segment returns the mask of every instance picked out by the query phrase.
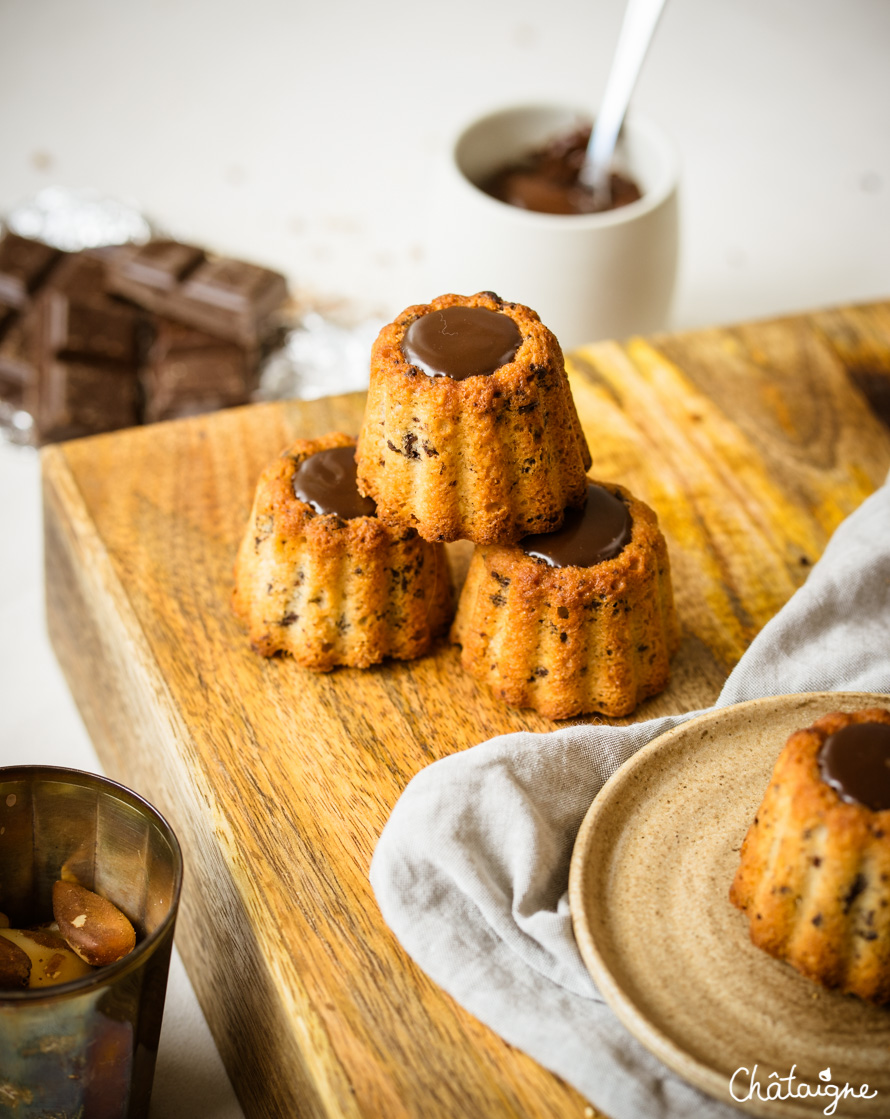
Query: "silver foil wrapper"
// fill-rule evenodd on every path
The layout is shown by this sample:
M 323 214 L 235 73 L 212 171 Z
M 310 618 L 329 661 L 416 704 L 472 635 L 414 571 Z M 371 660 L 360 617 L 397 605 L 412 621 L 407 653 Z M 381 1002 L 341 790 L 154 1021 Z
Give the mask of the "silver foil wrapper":
M 78 191 L 52 185 L 42 190 L 35 196 L 16 205 L 6 217 L 5 223 L 9 229 L 23 237 L 41 241 L 61 250 L 73 252 L 85 249 L 131 242 L 142 243 L 154 236 L 154 226 L 134 204 L 101 195 L 88 189 Z
M 25 410 L 15 407 L 10 402 L 0 398 L 0 438 L 14 446 L 34 446 L 33 421 L 32 416 Z
M 267 359 L 262 370 L 259 388 L 254 396 L 254 400 L 311 399 L 368 389 L 371 347 L 385 320 L 369 319 L 350 325 L 339 323 L 314 310 L 303 312 L 285 338 L 283 345 Z

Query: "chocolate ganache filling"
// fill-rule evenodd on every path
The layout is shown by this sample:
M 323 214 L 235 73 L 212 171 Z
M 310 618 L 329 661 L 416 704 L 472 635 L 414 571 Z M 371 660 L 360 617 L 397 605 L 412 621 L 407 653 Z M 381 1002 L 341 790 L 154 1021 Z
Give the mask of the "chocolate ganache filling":
M 309 505 L 319 514 L 335 514 L 344 520 L 375 515 L 376 505 L 371 498 L 362 497 L 357 490 L 356 477 L 355 447 L 350 445 L 319 451 L 305 459 L 295 472 L 293 478 L 293 490 L 296 498 Z
M 456 305 L 428 313 L 410 323 L 402 342 L 402 351 L 407 361 L 432 377 L 447 376 L 457 381 L 476 375 L 488 375 L 513 359 L 523 339 L 515 322 L 507 315 L 484 308 Z
M 518 545 L 525 553 L 554 567 L 590 567 L 617 556 L 630 541 L 632 524 L 628 509 L 624 501 L 601 486 L 589 483 L 586 504 L 582 509 L 571 509 L 566 512 L 562 527 L 555 532 L 530 535 L 522 539 Z
M 861 804 L 874 811 L 890 810 L 890 724 L 867 722 L 847 725 L 828 737 L 822 747 L 819 756 L 822 778 L 847 802 Z

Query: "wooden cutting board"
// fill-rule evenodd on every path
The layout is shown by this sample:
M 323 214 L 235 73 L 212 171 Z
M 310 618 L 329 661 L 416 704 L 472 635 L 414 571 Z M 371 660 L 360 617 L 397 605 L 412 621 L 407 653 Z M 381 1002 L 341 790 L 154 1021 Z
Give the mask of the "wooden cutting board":
M 107 773 L 153 801 L 174 825 L 185 850 L 187 872 L 177 943 L 248 1117 L 560 1117 L 596 1114 L 571 1088 L 468 1016 L 414 966 L 383 924 L 366 877 L 374 844 L 396 799 L 414 773 L 432 761 L 502 732 L 555 726 L 532 713 L 508 710 L 461 670 L 456 649 L 443 645 L 421 661 L 317 676 L 285 660 L 254 656 L 229 608 L 232 564 L 260 469 L 293 438 L 360 428 L 363 395 L 261 405 L 49 447 L 43 452 L 47 608 L 52 641 Z M 571 359 L 571 384 L 594 457 L 594 477 L 619 481 L 656 508 L 667 537 L 684 636 L 668 690 L 636 711 L 636 720 L 708 705 L 755 634 L 801 584 L 838 523 L 884 481 L 890 462 L 890 302 L 722 329 L 590 346 Z M 466 546 L 450 548 L 457 580 L 466 566 Z

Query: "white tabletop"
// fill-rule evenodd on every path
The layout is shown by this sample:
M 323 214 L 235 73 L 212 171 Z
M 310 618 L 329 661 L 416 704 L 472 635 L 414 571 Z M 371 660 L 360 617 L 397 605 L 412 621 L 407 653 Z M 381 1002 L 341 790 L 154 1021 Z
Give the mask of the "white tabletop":
M 176 0 L 8 0 L 0 5 L 0 214 L 50 183 L 134 199 L 172 234 L 285 270 L 296 290 L 342 297 L 387 317 L 439 293 L 423 289 L 423 236 L 431 220 L 429 183 L 447 140 L 463 122 L 490 107 L 539 100 L 596 105 L 620 22 L 624 0 L 452 1 L 447 7 L 383 0 L 374 5 L 288 0 Z M 633 105 L 670 130 L 682 154 L 682 265 L 673 325 L 695 327 L 890 295 L 890 5 L 880 0 L 670 0 L 645 67 Z M 99 771 L 99 764 L 47 642 L 43 616 L 38 458 L 32 451 L 0 445 L 0 765 L 35 761 Z M 179 960 L 174 958 L 152 1107 L 155 1119 L 235 1119 L 241 1114 Z

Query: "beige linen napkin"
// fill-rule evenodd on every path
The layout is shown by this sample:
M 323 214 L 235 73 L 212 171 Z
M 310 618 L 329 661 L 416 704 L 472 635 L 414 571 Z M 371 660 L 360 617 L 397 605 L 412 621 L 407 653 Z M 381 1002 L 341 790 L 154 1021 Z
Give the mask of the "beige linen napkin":
M 545 734 L 522 732 L 501 736 L 430 765 L 409 783 L 380 838 L 371 867 L 371 881 L 384 918 L 415 962 L 463 1006 L 508 1041 L 575 1086 L 613 1119 L 729 1119 L 739 1113 L 686 1084 L 637 1043 L 603 1002 L 583 965 L 572 933 L 567 894 L 568 867 L 574 839 L 586 811 L 604 782 L 629 756 L 653 738 L 702 711 L 621 727 L 573 725 Z M 890 482 L 842 523 L 802 587 L 756 638 L 726 682 L 715 707 L 791 692 L 842 690 L 890 693 Z

